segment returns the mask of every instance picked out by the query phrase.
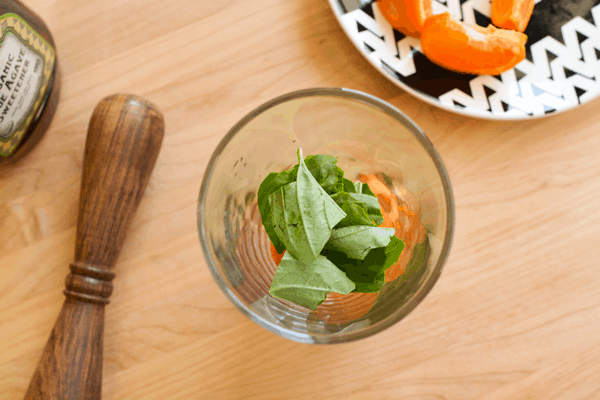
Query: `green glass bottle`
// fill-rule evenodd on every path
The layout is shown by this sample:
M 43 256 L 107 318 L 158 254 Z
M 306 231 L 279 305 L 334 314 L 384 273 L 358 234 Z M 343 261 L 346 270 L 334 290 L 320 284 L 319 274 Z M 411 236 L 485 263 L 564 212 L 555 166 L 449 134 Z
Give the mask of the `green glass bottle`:
M 50 124 L 58 102 L 60 82 L 54 41 L 48 29 L 42 20 L 28 8 L 17 0 L 0 0 L 0 163 L 2 167 L 15 163 L 39 141 Z

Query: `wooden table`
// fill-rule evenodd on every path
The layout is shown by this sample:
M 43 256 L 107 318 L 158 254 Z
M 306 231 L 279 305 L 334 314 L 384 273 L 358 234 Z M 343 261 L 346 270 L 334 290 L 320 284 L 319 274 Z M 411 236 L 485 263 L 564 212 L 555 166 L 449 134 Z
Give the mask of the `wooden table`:
M 53 124 L 40 144 L 19 164 L 0 174 L 0 399 L 21 399 L 64 299 L 64 281 L 74 254 L 75 230 L 86 129 L 93 109 L 100 98 L 119 91 L 142 95 L 158 105 L 166 117 L 166 135 L 152 178 L 135 218 L 116 269 L 115 288 L 106 315 L 103 399 L 382 399 L 439 400 L 600 399 L 600 133 L 600 99 L 550 118 L 520 122 L 491 122 L 464 117 L 437 109 L 395 87 L 363 58 L 346 37 L 325 0 L 292 1 L 280 0 L 212 1 L 107 0 L 101 1 L 23 0 L 46 21 L 56 40 L 63 77 L 61 100 Z M 403 321 L 373 337 L 353 343 L 331 346 L 302 345 L 278 337 L 250 321 L 226 299 L 207 269 L 196 230 L 196 205 L 200 186 L 210 155 L 226 132 L 251 109 L 281 94 L 309 87 L 346 87 L 370 93 L 397 106 L 423 129 L 441 154 L 451 177 L 456 203 L 456 222 L 453 246 L 442 276 L 424 302 Z

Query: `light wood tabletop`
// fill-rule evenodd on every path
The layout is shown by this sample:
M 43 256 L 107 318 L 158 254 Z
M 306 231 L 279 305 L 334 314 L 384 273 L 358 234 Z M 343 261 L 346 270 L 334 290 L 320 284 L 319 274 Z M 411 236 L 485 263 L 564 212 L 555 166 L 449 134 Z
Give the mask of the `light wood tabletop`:
M 103 399 L 382 399 L 441 400 L 600 399 L 600 107 L 600 99 L 544 119 L 502 122 L 468 118 L 431 106 L 393 85 L 359 53 L 341 28 L 326 0 L 171 1 L 145 0 L 23 0 L 46 22 L 55 39 L 62 76 L 61 98 L 52 125 L 38 145 L 16 165 L 0 172 L 0 399 L 22 399 L 64 299 L 65 278 L 73 258 L 86 130 L 94 107 L 103 97 L 115 93 L 132 93 L 147 98 L 161 109 L 165 118 L 165 139 L 152 175 L 115 268 L 114 290 L 105 311 Z M 316 87 L 345 87 L 369 93 L 393 104 L 420 126 L 438 150 L 449 172 L 457 209 L 453 245 L 441 276 L 429 295 L 408 317 L 381 333 L 356 342 L 327 346 L 299 344 L 280 337 L 253 323 L 231 304 L 212 278 L 200 247 L 196 218 L 199 189 L 211 154 L 228 130 L 252 109 L 273 98 L 291 91 Z

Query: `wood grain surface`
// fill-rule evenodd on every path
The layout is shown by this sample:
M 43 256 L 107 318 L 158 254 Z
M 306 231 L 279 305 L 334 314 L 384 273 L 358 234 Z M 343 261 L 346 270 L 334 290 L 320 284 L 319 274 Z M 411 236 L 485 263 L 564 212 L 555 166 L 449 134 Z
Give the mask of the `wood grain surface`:
M 165 137 L 153 174 L 136 213 L 115 268 L 114 291 L 105 311 L 103 399 L 361 399 L 443 400 L 600 399 L 600 133 L 600 99 L 550 118 L 520 122 L 497 122 L 472 119 L 437 109 L 398 89 L 368 63 L 346 37 L 325 0 L 165 1 L 151 0 L 23 0 L 47 22 L 57 45 L 63 79 L 60 102 L 50 130 L 30 154 L 0 174 L 0 399 L 22 399 L 64 300 L 63 288 L 75 251 L 77 214 L 87 128 L 94 106 L 111 93 L 135 93 L 155 103 L 165 116 Z M 405 320 L 368 339 L 335 346 L 302 345 L 278 337 L 250 321 L 226 299 L 207 269 L 196 230 L 196 208 L 199 189 L 207 163 L 218 142 L 234 124 L 253 108 L 281 94 L 309 87 L 346 87 L 370 93 L 397 106 L 423 129 L 439 151 L 450 174 L 456 202 L 456 225 L 452 250 L 441 277 L 427 298 Z

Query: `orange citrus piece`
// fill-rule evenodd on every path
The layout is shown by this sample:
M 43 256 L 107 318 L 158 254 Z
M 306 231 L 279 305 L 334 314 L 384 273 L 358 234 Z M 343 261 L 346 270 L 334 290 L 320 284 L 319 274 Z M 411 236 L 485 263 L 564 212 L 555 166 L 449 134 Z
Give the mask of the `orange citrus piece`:
M 535 3 L 535 0 L 492 0 L 491 17 L 493 24 L 501 28 L 523 32 L 526 28 L 532 15 Z
M 515 31 L 500 29 L 490 25 L 486 28 L 457 21 L 447 12 L 427 18 L 421 38 L 421 45 L 423 53 L 433 62 L 441 66 L 458 72 L 482 75 L 498 75 L 512 68 L 526 57 L 525 44 L 528 38 L 525 34 Z
M 280 262 L 285 253 L 286 249 L 285 251 L 284 249 L 282 253 L 278 253 L 273 244 L 271 242 L 270 245 L 271 255 L 277 266 Z
M 379 6 L 382 13 L 392 26 L 408 36 L 419 37 L 421 36 L 426 19 L 432 15 L 432 9 L 431 0 L 378 0 Z

